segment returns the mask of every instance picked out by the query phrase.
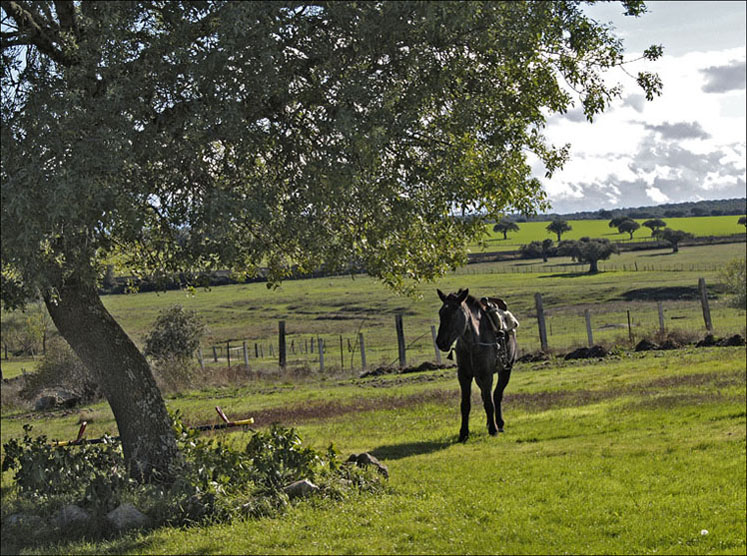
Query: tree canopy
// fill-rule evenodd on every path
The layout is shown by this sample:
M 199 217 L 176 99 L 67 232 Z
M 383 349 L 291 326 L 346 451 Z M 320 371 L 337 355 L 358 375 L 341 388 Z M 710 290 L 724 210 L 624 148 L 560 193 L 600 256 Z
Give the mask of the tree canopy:
M 635 221 L 631 219 L 625 219 L 618 224 L 617 228 L 620 233 L 628 233 L 630 236 L 630 238 L 632 241 L 634 232 L 640 228 L 640 224 Z
M 619 253 L 617 246 L 605 238 L 594 238 L 584 237 L 576 241 L 571 240 L 563 243 L 559 248 L 559 254 L 569 255 L 575 260 L 584 263 L 589 263 L 589 273 L 592 274 L 599 272 L 598 261 L 607 259 L 613 254 Z
M 505 239 L 507 239 L 507 233 L 510 231 L 518 231 L 519 227 L 517 223 L 512 220 L 505 218 L 501 218 L 493 227 L 493 231 L 497 232 L 502 233 Z
M 652 237 L 656 235 L 658 229 L 666 227 L 666 221 L 659 219 L 648 219 L 642 225 L 651 229 L 651 233 Z
M 562 234 L 572 230 L 572 226 L 568 224 L 565 220 L 560 219 L 556 219 L 546 226 L 546 229 L 548 232 L 556 234 L 558 242 L 560 242 Z
M 1 257 L 3 305 L 12 308 L 40 291 L 61 334 L 103 383 L 122 435 L 126 459 L 138 465 L 137 478 L 163 471 L 176 454 L 165 410 L 144 358 L 104 309 L 95 288 L 112 257 L 131 272 L 155 277 L 220 269 L 252 274 L 265 265 L 272 284 L 294 269 L 361 267 L 394 287 L 433 278 L 466 260 L 466 242 L 483 234 L 485 220 L 509 211 L 528 213 L 548 207 L 539 180 L 532 177 L 529 155 L 538 158 L 550 177 L 569 157 L 568 145 L 552 146 L 543 133 L 548 117 L 580 105 L 589 121 L 623 93 L 620 85 L 605 81 L 606 70 L 624 64 L 622 43 L 608 26 L 587 18 L 578 2 L 227 2 L 100 2 L 2 1 Z M 649 100 L 661 90 L 658 76 L 643 72 L 635 78 Z M 646 11 L 642 1 L 622 2 L 626 15 L 638 16 Z M 118 351 L 105 357 L 94 349 L 103 343 Z M 643 56 L 656 60 L 663 51 L 654 45 Z M 475 217 L 454 218 L 459 209 Z

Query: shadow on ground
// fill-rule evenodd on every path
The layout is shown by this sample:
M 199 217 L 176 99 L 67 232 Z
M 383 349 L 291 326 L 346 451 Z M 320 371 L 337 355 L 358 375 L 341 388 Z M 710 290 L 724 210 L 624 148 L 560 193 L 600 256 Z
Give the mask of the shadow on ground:
M 418 442 L 412 442 L 393 445 L 387 445 L 378 447 L 371 451 L 370 453 L 379 459 L 386 460 L 395 460 L 413 456 L 428 454 L 442 450 L 450 446 L 456 442 L 449 441 L 422 441 Z

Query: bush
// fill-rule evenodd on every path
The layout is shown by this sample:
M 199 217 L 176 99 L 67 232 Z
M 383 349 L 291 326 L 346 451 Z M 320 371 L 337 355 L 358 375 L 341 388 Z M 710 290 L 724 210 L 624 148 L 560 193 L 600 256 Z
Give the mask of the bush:
M 14 470 L 14 484 L 4 492 L 4 513 L 9 514 L 23 509 L 46 518 L 65 505 L 72 503 L 92 512 L 99 523 L 88 527 L 86 533 L 89 537 L 108 537 L 112 532 L 102 516 L 123 502 L 130 502 L 149 517 L 153 526 L 168 525 L 178 526 L 198 523 L 226 521 L 234 517 L 274 515 L 292 503 L 282 488 L 299 479 L 310 479 L 320 487 L 315 496 L 339 499 L 356 492 L 380 490 L 382 478 L 377 472 L 341 462 L 332 446 L 324 453 L 303 446 L 295 430 L 273 425 L 267 432 L 255 432 L 244 449 L 239 449 L 221 440 L 199 438 L 199 432 L 182 425 L 178 412 L 171 415 L 181 456 L 174 470 L 175 480 L 168 484 L 139 484 L 129 479 L 119 442 L 107 437 L 103 443 L 71 446 L 55 446 L 48 443 L 46 436 L 31 437 L 31 425 L 24 425 L 25 434 L 22 440 L 12 439 L 4 445 L 3 471 Z M 13 543 L 25 546 L 30 542 L 28 538 L 16 538 Z M 81 532 L 59 531 L 69 538 Z
M 37 367 L 37 371 L 29 375 L 21 394 L 26 399 L 33 399 L 44 389 L 63 389 L 72 393 L 82 401 L 87 402 L 100 399 L 102 394 L 96 381 L 88 369 L 69 346 L 65 340 L 58 336 L 48 342 L 47 353 Z
M 729 261 L 721 271 L 719 276 L 721 280 L 726 286 L 728 293 L 732 294 L 731 304 L 735 307 L 743 309 L 747 308 L 747 279 L 746 262 L 745 258 L 738 257 Z
M 193 358 L 194 353 L 199 347 L 201 338 L 205 330 L 205 326 L 196 312 L 185 310 L 181 305 L 174 305 L 160 313 L 151 330 L 145 339 L 145 355 L 152 358 L 154 374 L 159 387 L 166 391 L 176 391 L 190 386 L 197 368 Z

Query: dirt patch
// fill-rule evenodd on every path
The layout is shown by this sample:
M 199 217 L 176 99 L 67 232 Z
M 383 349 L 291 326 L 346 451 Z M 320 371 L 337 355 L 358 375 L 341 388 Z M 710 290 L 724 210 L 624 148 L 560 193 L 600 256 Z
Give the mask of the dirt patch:
M 590 347 L 581 347 L 565 355 L 564 359 L 567 360 L 583 359 L 598 358 L 603 358 L 609 355 L 608 351 L 604 347 L 597 345 Z

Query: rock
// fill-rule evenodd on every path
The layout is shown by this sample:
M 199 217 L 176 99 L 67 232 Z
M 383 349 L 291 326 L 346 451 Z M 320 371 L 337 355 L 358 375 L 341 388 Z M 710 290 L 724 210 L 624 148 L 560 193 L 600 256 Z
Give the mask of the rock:
M 296 481 L 284 487 L 283 486 L 283 491 L 291 498 L 307 496 L 308 495 L 319 490 L 320 488 L 307 479 Z
M 77 405 L 82 401 L 80 396 L 74 393 L 64 389 L 45 389 L 40 392 L 40 396 L 36 401 L 34 407 L 36 411 L 40 411 L 54 409 L 58 407 L 67 408 L 71 408 Z
M 681 345 L 673 340 L 671 339 L 666 339 L 659 347 L 660 350 L 668 350 L 677 349 L 681 347 Z
M 603 358 L 608 356 L 609 353 L 603 346 L 595 345 L 589 349 L 588 357 L 593 358 Z
M 637 352 L 643 351 L 647 351 L 659 349 L 658 345 L 644 338 L 636 345 L 635 350 Z
M 384 465 L 374 456 L 366 452 L 359 454 L 351 454 L 347 461 L 349 463 L 355 463 L 358 467 L 362 467 L 372 465 L 376 467 L 378 472 L 382 474 L 387 479 L 389 475 L 388 468 Z
M 132 529 L 145 527 L 150 523 L 150 519 L 133 505 L 129 503 L 124 503 L 107 514 L 107 518 L 117 531 L 124 531 Z
M 89 514 L 77 505 L 72 504 L 62 507 L 53 517 L 51 521 L 54 526 L 62 529 L 66 529 L 72 526 L 79 526 L 86 523 L 89 519 Z
M 37 533 L 46 528 L 46 523 L 41 517 L 32 514 L 14 513 L 6 518 L 3 525 L 4 528 L 27 531 L 34 533 Z

